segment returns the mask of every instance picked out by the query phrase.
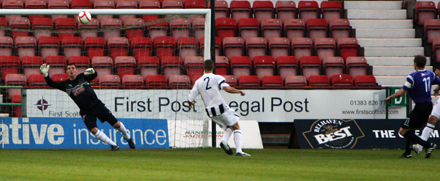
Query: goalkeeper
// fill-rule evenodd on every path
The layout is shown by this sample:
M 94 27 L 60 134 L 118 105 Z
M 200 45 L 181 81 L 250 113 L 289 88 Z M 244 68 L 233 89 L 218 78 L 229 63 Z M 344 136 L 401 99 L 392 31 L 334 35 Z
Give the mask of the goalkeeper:
M 42 64 L 40 70 L 49 86 L 58 89 L 67 93 L 80 109 L 80 114 L 88 130 L 98 139 L 104 143 L 111 145 L 111 151 L 115 151 L 119 150 L 119 146 L 114 142 L 103 132 L 102 132 L 97 128 L 96 119 L 97 117 L 102 122 L 106 121 L 121 132 L 124 138 L 129 144 L 130 148 L 135 149 L 135 145 L 123 123 L 117 120 L 112 114 L 98 98 L 90 84 L 88 83 L 97 77 L 97 72 L 95 72 L 93 68 L 86 69 L 84 73 L 78 74 L 77 69 L 75 64 L 68 64 L 66 69 L 69 79 L 59 82 L 54 82 L 48 75 L 50 65 Z

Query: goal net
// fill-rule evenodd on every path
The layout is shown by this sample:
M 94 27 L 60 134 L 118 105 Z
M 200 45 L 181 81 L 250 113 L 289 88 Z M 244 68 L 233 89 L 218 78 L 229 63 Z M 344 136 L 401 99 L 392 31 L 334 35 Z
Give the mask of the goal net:
M 3 97 L 0 112 L 3 116 L 20 118 L 2 118 L 2 145 L 6 148 L 13 148 L 14 139 L 22 144 L 35 145 L 23 148 L 106 148 L 88 132 L 80 117 L 78 107 L 65 92 L 48 87 L 38 68 L 44 63 L 50 65 L 49 75 L 55 82 L 68 79 L 65 69 L 68 63 L 76 64 L 79 74 L 91 66 L 98 72 L 98 77 L 90 82 L 98 97 L 114 115 L 126 125 L 138 148 L 163 148 L 164 146 L 180 148 L 205 147 L 211 145 L 208 133 L 209 123 L 202 100 L 198 99 L 195 108 L 189 109 L 187 96 L 195 80 L 203 74 L 203 61 L 210 58 L 211 21 L 209 9 L 86 9 L 92 16 L 90 23 L 82 24 L 77 21 L 77 14 L 85 9 L 29 9 L 23 10 L 1 9 L 0 26 L 0 68 L 2 76 L 0 93 Z M 121 133 L 118 133 L 106 123 L 102 124 L 98 121 L 98 127 L 112 139 L 125 145 Z M 23 86 L 23 95 L 20 89 L 14 89 L 4 86 Z M 53 134 L 63 134 L 63 139 L 53 138 Z M 66 143 L 73 145 L 56 147 Z M 20 129 L 12 128 L 16 123 Z M 63 142 L 60 144 L 48 144 L 53 142 Z M 16 106 L 2 106 L 10 103 Z

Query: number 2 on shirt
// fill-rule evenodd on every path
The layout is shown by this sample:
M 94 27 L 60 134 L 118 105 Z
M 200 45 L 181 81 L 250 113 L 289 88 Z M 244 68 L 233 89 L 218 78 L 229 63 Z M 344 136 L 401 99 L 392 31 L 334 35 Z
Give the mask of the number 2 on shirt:
M 206 90 L 208 90 L 212 88 L 213 87 L 208 86 L 209 84 L 210 79 L 211 78 L 208 77 L 204 78 L 204 81 L 208 80 L 207 81 L 206 86 Z

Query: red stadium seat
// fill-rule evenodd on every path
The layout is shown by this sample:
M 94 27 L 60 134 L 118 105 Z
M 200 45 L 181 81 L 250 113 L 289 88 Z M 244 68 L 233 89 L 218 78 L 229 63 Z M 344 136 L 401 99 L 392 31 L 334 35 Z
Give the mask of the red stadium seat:
M 161 69 L 163 74 L 169 79 L 171 75 L 181 75 L 182 73 L 182 62 L 179 56 L 164 56 L 161 60 Z
M 151 54 L 152 46 L 152 42 L 150 38 L 148 37 L 137 37 L 130 40 L 130 47 L 133 53 L 133 55 L 137 60 L 142 56 L 150 56 Z
M 183 0 L 184 6 L 184 8 L 189 9 L 206 9 L 206 4 L 205 0 L 185 0 L 184 2 Z M 190 21 L 190 22 L 195 18 L 202 18 L 205 16 L 203 15 L 194 15 L 192 16 L 188 16 L 188 18 Z
M 98 81 L 99 85 L 100 86 L 104 86 L 117 87 L 121 85 L 121 80 L 119 76 L 117 75 L 112 75 L 108 74 L 106 75 L 102 75 L 100 76 Z
M 23 73 L 28 79 L 30 75 L 35 74 L 41 74 L 39 67 L 43 64 L 43 58 L 39 56 L 35 56 L 31 57 L 29 56 L 27 56 L 22 58 L 22 65 Z
M 101 28 L 103 31 L 103 36 L 106 42 L 110 37 L 121 37 L 121 32 L 120 32 L 122 28 L 122 21 L 119 19 L 103 19 L 101 22 Z
M 282 37 L 283 24 L 282 23 L 280 19 L 263 19 L 261 22 L 261 34 L 263 38 L 269 39 L 272 37 Z
M 15 41 L 16 37 L 23 36 L 29 36 L 30 22 L 28 18 L 24 17 L 17 17 L 10 20 L 9 21 L 9 28 L 13 29 L 15 30 L 11 30 L 11 36 Z M 23 29 L 23 31 L 21 30 L 19 29 Z
M 292 54 L 299 59 L 301 59 L 302 56 L 312 56 L 313 47 L 313 43 L 312 39 L 305 37 L 298 37 L 296 38 L 292 38 L 291 45 L 292 50 Z
M 289 55 L 290 47 L 290 42 L 288 38 L 282 37 L 273 37 L 268 40 L 269 47 L 269 55 L 273 56 L 276 59 L 281 56 L 287 56 Z
M 333 75 L 331 79 L 332 85 L 334 87 L 345 87 L 349 86 L 349 87 L 353 86 L 353 77 L 351 75 L 345 74 L 340 74 L 336 75 Z
M 95 9 L 115 9 L 115 2 L 112 0 L 95 0 L 94 4 L 93 2 L 94 8 Z M 104 20 L 105 19 L 109 19 L 113 18 L 113 15 L 96 15 L 96 18 L 100 21 Z
M 26 86 L 27 84 L 26 76 L 23 74 L 7 74 L 5 80 L 5 85 L 10 86 Z M 22 89 L 7 89 L 7 97 L 8 99 L 12 99 L 14 95 L 21 95 L 22 93 Z
M 366 59 L 364 58 L 366 57 L 347 57 L 346 61 L 345 62 L 346 64 L 347 74 L 351 75 L 354 79 L 358 75 L 367 75 L 368 68 L 368 64 Z
M 223 56 L 216 56 L 215 63 L 215 73 L 219 75 L 229 75 L 229 59 L 227 57 Z
M 55 74 L 51 77 L 54 82 L 59 82 L 64 81 L 68 79 L 69 79 L 68 74 L 66 73 L 59 73 Z
M 37 18 L 32 21 L 32 30 L 34 30 L 34 38 L 35 36 L 37 43 L 39 39 L 39 38 L 43 36 L 51 36 L 51 35 L 53 28 L 53 20 L 50 18 Z
M 93 8 L 92 4 L 90 0 L 71 0 L 70 6 L 71 4 L 71 9 L 93 9 Z
M 42 74 L 41 73 L 39 74 L 31 74 L 28 79 L 28 85 L 32 87 L 33 88 L 49 88 L 49 87 L 46 82 Z
M 205 18 L 194 18 L 192 22 L 192 31 L 194 32 L 194 36 L 200 41 L 201 38 L 204 37 Z
M 236 87 L 238 86 L 238 82 L 236 77 L 232 75 L 222 75 L 225 79 L 226 83 L 228 84 L 232 87 Z
M 167 36 L 168 27 L 168 23 L 165 21 L 166 22 L 161 22 L 153 24 L 147 26 L 147 31 L 149 36 L 152 40 L 153 42 L 156 37 L 165 36 Z M 158 19 L 160 18 L 150 18 L 145 20 L 146 23 L 150 23 L 160 21 L 162 21 Z
M 19 36 L 21 37 L 17 37 L 15 41 L 15 47 L 17 51 L 18 57 L 19 55 L 20 60 L 25 56 L 35 56 L 36 54 L 36 41 L 35 37 L 29 36 Z
M 330 80 L 328 76 L 326 75 L 311 75 L 308 80 L 309 84 L 309 86 L 318 86 L 323 87 L 330 86 Z
M 98 19 L 94 18 L 92 18 L 90 22 L 88 24 L 84 24 L 80 23 L 78 25 L 78 29 L 80 33 L 80 36 L 83 42 L 88 37 L 98 37 L 99 23 Z
M 48 4 L 48 8 L 51 9 L 70 9 L 69 5 L 70 5 L 69 1 L 67 0 L 49 0 Z M 66 18 L 69 16 L 67 15 L 51 15 L 51 18 L 53 21 L 54 24 L 57 18 Z
M 167 78 L 163 75 L 147 75 L 145 79 L 145 85 L 149 88 L 166 88 L 167 86 Z
M 328 34 L 328 25 L 325 19 L 310 19 L 306 22 L 307 28 L 307 32 L 309 37 L 310 37 L 314 42 L 316 38 L 326 38 Z
M 433 40 L 432 47 L 432 55 L 433 53 L 432 57 L 434 57 L 431 59 L 438 63 L 439 61 L 440 63 L 440 38 L 436 38 Z
M 82 46 L 83 48 L 83 42 L 81 38 L 79 37 L 66 37 L 63 39 L 61 39 L 61 48 L 67 60 L 72 56 L 81 56 Z
M 104 51 L 106 40 L 102 37 L 87 37 L 84 43 L 84 49 L 86 50 L 87 54 L 87 56 L 91 59 L 96 56 L 104 56 Z
M 45 63 L 48 65 L 50 65 L 50 68 L 48 73 L 51 78 L 54 74 L 58 74 L 65 73 L 66 65 L 67 62 L 65 57 L 63 56 L 48 56 L 47 58 L 46 56 Z
M 24 7 L 24 1 L 22 0 L 3 0 L 2 5 L 3 9 L 23 9 Z M 9 23 L 10 26 L 11 24 L 11 22 L 15 20 L 13 19 L 18 19 L 22 17 L 21 15 L 4 15 L 7 20 Z M 22 35 L 25 36 L 29 36 L 27 35 Z
M 305 76 L 299 75 L 290 75 L 285 78 L 285 87 L 294 87 L 303 86 L 307 86 L 307 80 Z
M 261 37 L 249 37 L 246 41 L 246 51 L 249 57 L 250 57 L 253 61 L 254 57 L 261 55 L 266 55 L 267 49 L 267 41 L 265 38 Z
M 140 75 L 124 75 L 122 78 L 122 86 L 124 86 L 132 88 L 141 88 L 144 84 L 144 80 L 142 76 Z
M 222 41 L 223 55 L 225 55 L 230 61 L 233 56 L 243 56 L 244 46 L 244 42 L 242 38 L 240 37 L 227 37 Z
M 157 57 L 153 56 L 142 56 L 137 59 L 138 61 L 138 68 L 141 75 L 146 79 L 147 76 L 150 75 L 158 75 L 159 73 L 159 69 L 160 65 L 159 60 Z
M 256 56 L 253 60 L 254 67 L 253 69 L 255 73 L 260 79 L 260 81 L 264 79 L 262 78 L 266 76 L 271 76 L 275 75 L 275 60 L 273 56 L 265 55 L 259 55 L 261 56 Z M 281 76 L 280 78 L 282 79 Z
M 14 117 L 21 117 L 21 106 L 12 106 L 13 114 Z M 12 98 L 11 103 L 21 103 L 22 99 L 21 101 L 21 95 L 13 95 Z
M 43 38 L 39 39 L 38 44 L 41 55 L 44 60 L 45 60 L 47 56 L 54 56 L 58 55 L 59 51 L 60 42 L 58 38 L 54 36 L 49 36 L 51 37 L 41 37 Z
M 0 37 L 6 36 L 6 29 L 8 26 L 6 18 L 2 17 L 0 17 L 0 27 L 4 27 L 2 28 L 0 28 Z
M 128 56 L 129 45 L 129 41 L 127 38 L 123 37 L 110 37 L 107 43 L 108 43 L 107 46 L 109 50 L 110 57 L 115 60 L 118 56 Z M 122 77 L 121 75 L 120 77 Z
M 288 38 L 290 41 L 292 38 L 299 37 L 305 37 L 306 29 L 304 20 L 300 19 L 286 19 L 284 22 L 284 36 Z
M 191 84 L 194 85 L 197 80 L 204 75 L 202 74 L 196 74 L 198 75 L 193 75 L 191 78 Z
M 221 41 L 218 37 L 217 37 L 215 37 L 215 56 L 219 56 L 220 54 L 221 44 L 222 46 Z M 203 56 L 204 54 L 204 37 L 200 38 L 200 55 Z
M 279 19 L 283 22 L 285 22 L 286 19 L 296 19 L 297 17 L 297 10 L 295 1 L 276 1 L 275 8 L 276 14 L 278 19 Z
M 307 23 L 309 19 L 318 19 L 320 14 L 319 5 L 316 1 L 300 1 L 298 4 L 298 10 L 299 18 L 302 19 Z
M 25 3 L 25 9 L 46 9 L 47 7 L 46 1 L 42 0 L 26 0 Z
M 179 54 L 180 58 L 184 60 L 187 56 L 196 56 L 199 49 L 198 44 L 198 40 L 194 37 L 181 37 L 177 38 L 177 46 L 176 44 L 177 51 Z
M 176 42 L 174 38 L 169 36 L 160 36 L 153 40 L 154 44 L 154 48 L 156 51 L 156 56 L 160 59 L 165 56 L 174 56 L 174 52 L 175 42 Z
M 116 3 L 116 8 L 119 9 L 138 9 L 138 5 L 136 1 L 137 0 L 117 0 Z M 124 24 L 131 19 L 137 18 L 136 17 L 136 15 L 119 15 L 119 17 L 121 20 L 123 24 Z
M 141 0 L 139 4 L 139 9 L 161 9 L 161 2 L 158 0 Z M 159 18 L 159 16 L 157 15 L 142 15 L 142 19 L 147 20 L 145 19 L 155 18 Z
M 341 58 L 343 57 L 325 57 L 323 60 L 323 68 L 324 74 L 328 76 L 328 77 L 332 77 L 334 75 L 339 74 L 343 74 L 344 72 L 345 64 L 343 59 Z
M 342 18 L 342 15 L 343 11 L 341 2 L 337 1 L 322 1 L 321 4 L 321 10 L 322 18 L 324 18 L 328 24 L 331 20 L 338 19 Z
M 372 75 L 358 75 L 357 77 L 356 75 L 354 82 L 356 83 L 353 85 L 358 86 L 378 86 L 377 81 L 376 83 L 376 78 Z
M 281 56 L 276 59 L 277 66 L 277 71 L 281 77 L 282 77 L 285 81 L 288 76 L 296 76 L 297 74 L 298 65 L 298 61 L 296 57 L 294 56 Z
M 14 46 L 14 42 L 12 38 L 7 36 L 0 36 L 0 56 L 11 56 Z
M 123 77 L 126 75 L 133 75 L 135 74 L 136 64 L 136 60 L 131 56 L 117 56 L 115 59 L 115 67 L 117 75 L 119 75 L 119 77 Z
M 125 35 L 129 41 L 130 40 L 133 38 L 139 37 L 143 37 L 144 35 L 145 27 L 145 23 L 143 19 L 139 18 L 128 19 L 124 24 L 125 30 Z
M 426 19 L 424 25 L 424 39 L 425 39 L 427 43 L 433 43 L 434 39 L 436 38 L 440 38 L 440 20 L 438 19 Z
M 239 77 L 239 86 L 242 88 L 259 88 L 260 86 L 260 81 L 258 77 L 259 76 L 251 75 L 244 75 Z
M 171 20 L 170 23 L 170 31 L 173 38 L 177 39 L 180 37 L 189 37 L 190 35 L 191 23 L 188 19 L 184 18 L 178 18 L 180 19 Z
M 437 17 L 437 13 L 436 4 L 432 1 L 416 1 L 415 4 L 414 15 L 415 23 L 418 25 L 424 25 L 426 19 L 436 19 Z
M 162 3 L 162 9 L 183 9 L 183 5 L 184 5 L 182 1 L 180 0 L 164 0 Z
M 170 75 L 169 80 L 168 82 L 170 87 L 174 89 L 190 89 L 191 87 L 191 79 L 186 75 Z
M 1 79 L 2 81 L 5 80 L 6 75 L 11 74 L 18 74 L 19 72 L 20 64 L 20 60 L 18 56 L 0 56 L 0 61 L 1 75 Z
M 78 73 L 83 73 L 88 68 L 90 68 L 90 59 L 86 56 L 71 56 L 69 60 L 68 61 L 69 65 L 71 63 L 75 64 L 77 69 Z
M 272 2 L 273 1 L 264 0 L 266 1 L 254 1 L 253 4 L 253 13 L 255 18 L 260 22 L 264 19 L 269 18 L 274 18 L 274 6 Z
M 230 60 L 231 71 L 234 76 L 240 79 L 241 76 L 246 76 L 251 75 L 252 63 L 252 61 L 250 57 L 246 56 L 233 56 Z
M 264 76 L 262 79 L 262 87 L 267 87 L 265 88 L 272 87 L 283 87 L 284 83 L 282 77 L 280 76 Z
M 215 3 L 215 19 L 227 17 L 229 17 L 229 9 L 228 2 L 224 0 L 216 0 Z
M 242 18 L 251 18 L 252 12 L 251 5 L 249 1 L 245 0 L 241 1 L 237 0 L 232 0 L 230 3 L 230 9 L 231 17 L 235 19 L 237 21 Z
M 315 51 L 316 56 L 317 56 L 322 60 L 326 57 L 334 57 L 335 55 L 336 47 L 336 43 L 335 39 L 331 38 L 316 38 L 314 43 Z
M 346 38 L 350 37 L 352 29 L 350 25 L 350 23 L 348 19 L 333 19 L 335 20 L 331 20 L 329 24 L 329 29 L 331 37 L 335 39 L 336 41 L 340 38 Z
M 203 57 L 199 56 L 187 56 L 184 60 L 184 67 L 189 77 L 192 77 L 196 75 L 203 75 L 204 73 L 204 62 Z
M 215 26 L 217 37 L 219 37 L 222 42 L 224 38 L 227 37 L 235 37 L 237 33 L 237 20 L 236 20 L 232 18 L 219 18 L 215 20 Z
M 98 77 L 102 76 L 103 75 L 112 74 L 113 65 L 113 61 L 111 57 L 103 56 L 94 56 L 92 60 L 92 68 L 98 73 Z
M 304 75 L 309 81 L 309 77 L 312 75 L 320 75 L 321 65 L 321 60 L 316 56 L 302 56 L 300 60 L 300 68 L 303 76 Z
M 61 40 L 65 37 L 74 37 L 74 33 L 72 32 L 76 31 L 77 27 L 76 20 L 73 18 L 57 18 L 55 22 L 55 31 L 56 29 L 58 33 L 57 34 L 58 38 Z
M 238 21 L 238 30 L 239 36 L 243 38 L 244 41 L 245 39 L 245 42 L 248 37 L 258 37 L 260 28 L 258 20 L 254 18 L 243 18 Z
M 337 42 L 337 48 L 340 56 L 345 60 L 350 56 L 358 56 L 359 48 L 360 47 L 356 38 L 339 38 Z

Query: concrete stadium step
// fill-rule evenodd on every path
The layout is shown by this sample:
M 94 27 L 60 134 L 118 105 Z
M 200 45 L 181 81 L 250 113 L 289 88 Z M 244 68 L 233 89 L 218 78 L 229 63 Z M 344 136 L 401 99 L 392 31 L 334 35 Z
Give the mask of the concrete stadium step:
M 361 47 L 421 47 L 422 45 L 422 39 L 420 38 L 357 38 L 358 41 Z
M 414 66 L 374 66 L 373 69 L 373 75 L 376 76 L 406 76 L 415 71 L 414 68 Z M 428 70 L 432 70 L 432 66 L 426 66 L 425 68 Z
M 356 30 L 356 38 L 415 38 L 415 29 L 377 29 L 363 28 L 354 29 Z
M 344 8 L 347 9 L 402 9 L 402 2 L 400 1 L 344 1 Z
M 416 55 L 423 55 L 424 53 L 424 48 L 422 47 L 364 47 L 364 56 L 367 57 L 413 57 Z
M 407 19 L 407 11 L 402 9 L 396 10 L 374 10 L 354 9 L 347 9 L 347 19 L 351 20 L 354 19 L 375 19 L 388 20 Z
M 382 86 L 386 86 L 401 87 L 405 82 L 407 75 L 405 76 L 375 76 L 377 83 Z
M 414 57 L 365 57 L 369 65 L 374 66 L 413 66 L 414 62 Z M 428 60 L 427 63 L 428 66 L 431 65 L 430 59 L 431 58 L 427 57 Z
M 403 20 L 355 20 L 349 19 L 350 23 L 351 26 L 356 29 L 364 28 L 373 29 L 412 29 L 413 27 L 413 20 L 409 19 Z

